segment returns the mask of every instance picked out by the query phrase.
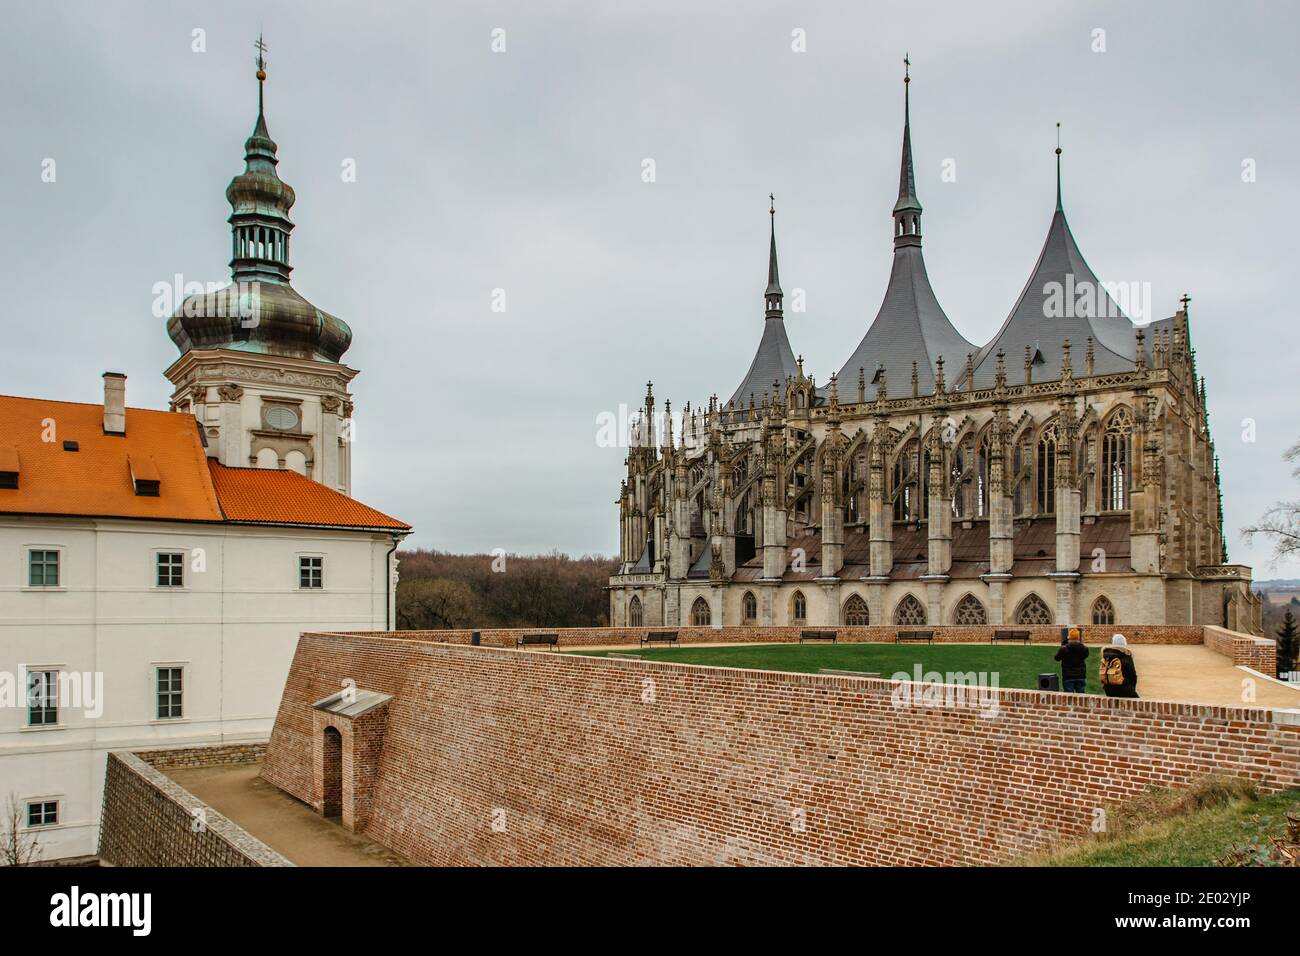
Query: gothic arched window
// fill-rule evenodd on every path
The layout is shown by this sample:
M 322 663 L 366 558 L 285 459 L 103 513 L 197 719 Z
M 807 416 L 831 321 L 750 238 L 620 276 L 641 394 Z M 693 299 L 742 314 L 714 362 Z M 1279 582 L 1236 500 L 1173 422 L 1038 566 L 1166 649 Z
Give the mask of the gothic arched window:
M 711 610 L 709 604 L 703 597 L 697 597 L 693 603 L 691 612 L 692 624 L 697 627 L 708 626 L 711 624 Z
M 793 623 L 798 624 L 806 623 L 807 619 L 807 608 L 806 599 L 801 591 L 795 591 L 791 600 L 791 615 Z
M 1130 453 L 1132 422 L 1128 410 L 1122 407 L 1109 420 L 1102 438 L 1102 509 L 1114 511 L 1127 509 L 1130 484 Z
M 1078 445 L 1076 460 L 1076 467 L 1078 479 L 1078 487 L 1080 491 L 1080 507 L 1082 511 L 1092 511 L 1095 507 L 1093 496 L 1094 485 L 1093 481 L 1094 467 L 1092 459 L 1095 454 L 1095 430 L 1090 429 L 1085 432 Z
M 1055 476 L 1057 437 L 1057 423 L 1053 420 L 1041 430 L 1037 448 L 1037 513 L 1048 514 L 1055 514 Z
M 1015 442 L 1012 453 L 1013 497 L 1013 514 L 1018 517 L 1031 514 L 1033 505 L 1032 500 L 1033 488 L 1032 484 L 1033 456 L 1032 440 L 1027 429 L 1024 434 Z
M 895 461 L 893 471 L 893 493 L 894 521 L 915 521 L 924 515 L 924 491 L 922 486 L 925 481 L 923 472 L 919 441 L 914 438 L 907 442 Z
M 643 608 L 642 603 L 639 597 L 634 595 L 631 599 L 628 609 L 628 619 L 630 627 L 641 627 L 643 624 Z
M 755 596 L 753 592 L 747 591 L 744 595 L 742 601 L 742 615 L 744 624 L 755 624 L 757 616 L 757 604 Z
M 1016 611 L 1015 620 L 1017 624 L 1052 624 L 1052 612 L 1043 600 L 1036 593 L 1031 593 L 1021 601 Z
M 1109 599 L 1104 596 L 1099 596 L 1093 604 L 1092 609 L 1092 623 L 1099 625 L 1113 625 L 1115 622 L 1115 610 L 1113 605 Z
M 927 623 L 925 606 L 914 596 L 908 593 L 897 605 L 894 612 L 894 624 L 905 626 L 923 625 Z
M 958 603 L 954 612 L 954 623 L 960 625 L 983 625 L 988 623 L 987 613 L 983 604 L 972 594 L 967 593 Z
M 969 517 L 980 512 L 976 499 L 979 479 L 976 458 L 976 442 L 973 434 L 968 434 L 954 448 L 950 473 L 952 485 L 952 510 L 954 517 L 960 518 Z
M 870 621 L 868 605 L 861 596 L 854 594 L 849 597 L 843 608 L 843 624 L 853 626 L 864 626 L 869 625 Z

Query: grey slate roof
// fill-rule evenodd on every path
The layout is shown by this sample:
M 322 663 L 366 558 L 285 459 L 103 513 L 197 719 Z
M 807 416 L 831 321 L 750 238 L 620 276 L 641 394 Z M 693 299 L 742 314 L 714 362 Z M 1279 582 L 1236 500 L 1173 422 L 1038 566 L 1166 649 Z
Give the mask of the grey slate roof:
M 780 315 L 767 316 L 758 348 L 741 384 L 730 399 L 738 406 L 748 405 L 752 393 L 755 405 L 761 404 L 764 396 L 771 397 L 773 382 L 784 383 L 786 378 L 797 374 L 797 363 L 785 330 L 783 319 Z
M 859 367 L 864 369 L 866 382 L 872 382 L 878 366 L 883 363 L 886 372 L 888 395 L 898 397 L 910 394 L 912 362 L 916 360 L 920 394 L 928 394 L 934 389 L 936 360 L 941 356 L 945 359 L 945 379 L 949 388 L 963 369 L 966 355 L 979 350 L 957 331 L 940 306 L 929 282 L 920 245 L 896 247 L 888 288 L 878 313 L 857 348 L 840 370 L 839 379 L 843 386 L 856 385 Z M 868 387 L 868 396 L 875 392 Z
M 1012 311 L 992 341 L 978 353 L 974 375 L 976 389 L 993 388 L 996 376 L 996 352 L 1003 349 L 1009 384 L 1022 382 L 1025 346 L 1041 351 L 1044 362 L 1034 370 L 1034 379 L 1042 381 L 1059 379 L 1064 340 L 1070 340 L 1072 365 L 1076 377 L 1083 374 L 1087 336 L 1094 337 L 1094 372 L 1099 375 L 1133 369 L 1136 327 L 1104 290 L 1082 256 L 1070 230 L 1059 197 L 1042 251 L 1029 279 Z M 1090 282 L 1099 297 L 1092 315 L 1047 315 L 1050 294 L 1044 291 L 1048 283 L 1058 283 L 1060 289 L 1067 289 L 1067 276 L 1072 276 L 1075 290 Z

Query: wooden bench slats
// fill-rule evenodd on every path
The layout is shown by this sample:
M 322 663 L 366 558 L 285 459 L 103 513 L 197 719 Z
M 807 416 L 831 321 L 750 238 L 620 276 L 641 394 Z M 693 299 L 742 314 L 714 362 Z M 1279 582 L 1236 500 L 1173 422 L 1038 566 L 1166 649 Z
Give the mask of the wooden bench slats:
M 919 642 L 923 641 L 929 644 L 933 643 L 934 630 L 896 630 L 895 643 L 914 642 Z
M 799 642 L 802 643 L 806 641 L 828 641 L 832 643 L 836 643 L 838 634 L 833 630 L 801 630 L 800 635 Z
M 1001 641 L 1020 641 L 1025 644 L 1029 643 L 1032 636 L 1032 632 L 1025 630 L 1003 629 L 995 629 L 990 638 L 990 643 Z
M 643 634 L 640 641 L 642 645 L 649 643 L 666 643 L 677 644 L 679 639 L 679 632 L 676 630 L 659 630 L 657 631 L 648 631 Z
M 558 644 L 559 638 L 558 633 L 536 633 L 534 634 L 524 634 L 517 637 L 515 645 L 517 648 L 525 646 L 537 646 L 548 645 L 554 648 L 558 649 Z

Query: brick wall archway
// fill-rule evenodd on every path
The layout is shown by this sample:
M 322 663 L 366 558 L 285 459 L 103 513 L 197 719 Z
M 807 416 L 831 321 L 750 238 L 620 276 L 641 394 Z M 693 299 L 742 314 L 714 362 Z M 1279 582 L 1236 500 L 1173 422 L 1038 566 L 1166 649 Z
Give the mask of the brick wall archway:
M 322 815 L 326 817 L 342 816 L 343 781 L 343 744 L 341 732 L 333 726 L 326 726 L 323 730 L 322 745 L 323 769 L 322 782 Z

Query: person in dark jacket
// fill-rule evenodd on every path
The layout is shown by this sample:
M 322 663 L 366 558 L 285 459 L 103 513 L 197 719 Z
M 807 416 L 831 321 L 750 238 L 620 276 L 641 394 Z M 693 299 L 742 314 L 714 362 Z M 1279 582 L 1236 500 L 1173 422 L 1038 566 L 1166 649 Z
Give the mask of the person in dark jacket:
M 1061 645 L 1055 656 L 1055 660 L 1061 662 L 1061 669 L 1063 689 L 1068 693 L 1086 693 L 1087 678 L 1086 660 L 1090 653 L 1088 648 L 1081 642 L 1079 629 L 1069 628 L 1067 642 Z
M 1137 698 L 1137 672 L 1132 654 L 1123 635 L 1115 634 L 1112 638 L 1112 644 L 1103 649 L 1100 671 L 1102 687 L 1107 697 Z M 1115 669 L 1118 662 L 1118 673 Z

